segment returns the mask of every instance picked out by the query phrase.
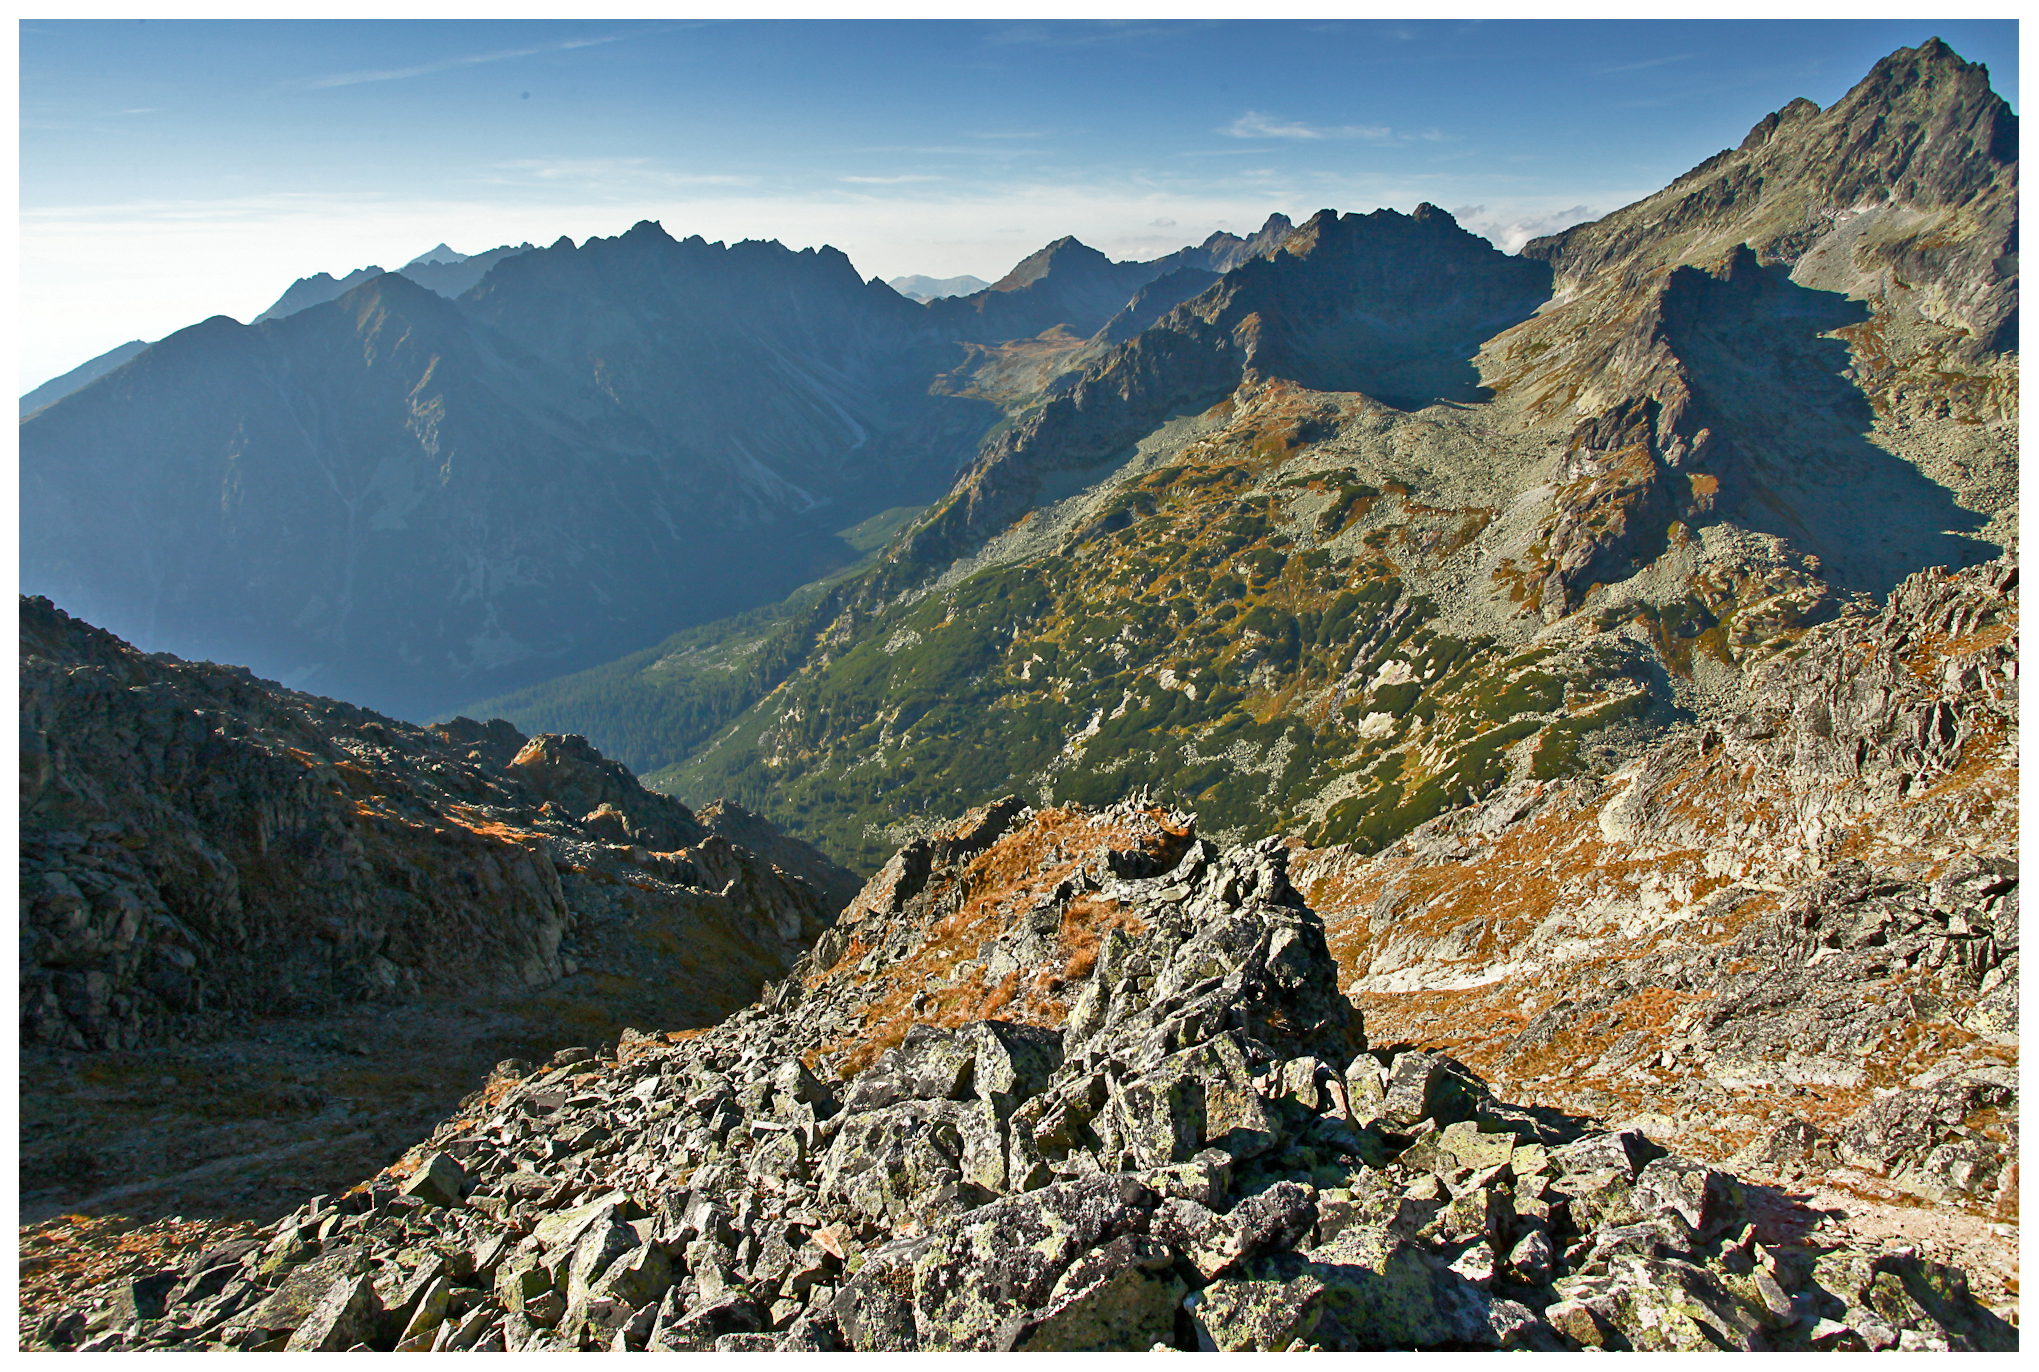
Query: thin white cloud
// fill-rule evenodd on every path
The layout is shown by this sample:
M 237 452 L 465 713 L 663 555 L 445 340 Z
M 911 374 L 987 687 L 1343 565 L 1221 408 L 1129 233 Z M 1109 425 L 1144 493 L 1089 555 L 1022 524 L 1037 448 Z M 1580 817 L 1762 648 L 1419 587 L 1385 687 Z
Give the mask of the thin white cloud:
M 1391 127 L 1354 125 L 1324 127 L 1293 121 L 1283 121 L 1263 111 L 1249 110 L 1220 132 L 1235 138 L 1274 138 L 1305 141 L 1336 139 L 1360 139 L 1376 142 L 1386 141 L 1394 136 Z
M 917 182 L 937 181 L 943 179 L 937 176 L 920 174 L 903 174 L 892 176 L 842 176 L 837 180 L 847 183 L 870 185 L 893 185 Z
M 931 146 L 875 145 L 856 150 L 865 153 L 899 153 L 919 155 L 955 155 L 1016 157 L 1027 155 L 1039 155 L 1042 150 L 1032 147 L 1011 147 L 993 144 L 972 146 Z
M 1607 66 L 1594 69 L 1596 75 L 1609 75 L 1650 69 L 1690 59 L 1695 55 L 1689 52 L 1660 57 L 1627 64 Z
M 568 183 L 634 190 L 650 187 L 673 188 L 700 186 L 750 186 L 759 183 L 756 176 L 682 173 L 660 168 L 646 158 L 559 159 L 518 159 L 491 164 L 491 173 L 472 178 L 485 184 L 513 184 L 532 181 L 550 184 Z
M 1033 46 L 1070 48 L 1149 41 L 1176 36 L 1188 30 L 1208 26 L 1208 21 L 1166 21 L 1158 23 L 1144 20 L 1119 19 L 1074 23 L 1013 23 L 984 35 L 981 41 L 987 47 Z
M 404 79 L 474 66 L 555 52 L 561 52 L 620 41 L 622 34 L 601 37 L 574 39 L 546 45 L 450 58 L 401 68 L 351 72 L 284 83 L 291 87 L 310 90 L 336 88 L 360 84 Z
M 1579 204 L 1568 207 L 1528 212 L 1490 212 L 1486 204 L 1472 204 L 1455 207 L 1450 212 L 1463 229 L 1485 237 L 1505 253 L 1515 253 L 1530 241 L 1597 218 L 1601 212 L 1585 204 Z

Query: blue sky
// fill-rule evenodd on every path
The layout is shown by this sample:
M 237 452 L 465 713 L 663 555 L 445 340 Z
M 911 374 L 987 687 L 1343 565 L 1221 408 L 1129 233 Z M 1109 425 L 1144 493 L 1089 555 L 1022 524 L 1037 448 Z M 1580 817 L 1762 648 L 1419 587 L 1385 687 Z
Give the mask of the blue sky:
M 1883 55 L 1936 34 L 1990 68 L 1997 91 L 2017 105 L 2017 26 L 2011 21 L 1552 22 L 1214 21 L 1177 22 L 149 21 L 23 21 L 20 32 L 21 374 L 24 389 L 131 337 L 154 339 L 215 312 L 251 319 L 300 274 L 402 263 L 441 240 L 466 253 L 508 242 L 613 234 L 653 217 L 673 233 L 839 246 L 866 275 L 997 276 L 1038 245 L 1069 232 L 1117 257 L 1156 256 L 1221 228 L 1249 232 L 1269 214 L 1440 204 L 1504 246 L 1635 200 L 1742 136 L 1759 117 L 1799 95 L 1830 105 Z

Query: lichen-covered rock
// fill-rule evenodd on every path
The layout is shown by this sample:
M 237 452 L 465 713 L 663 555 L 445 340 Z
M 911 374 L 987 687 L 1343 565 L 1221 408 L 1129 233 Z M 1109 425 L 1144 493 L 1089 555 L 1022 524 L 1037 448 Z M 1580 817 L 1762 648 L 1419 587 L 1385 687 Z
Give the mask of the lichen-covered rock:
M 1762 1308 L 1735 1296 L 1705 1267 L 1670 1256 L 1640 1256 L 1629 1254 L 1610 1260 L 1606 1274 L 1564 1278 L 1553 1284 L 1562 1301 L 1574 1302 L 1592 1312 L 1601 1340 L 1593 1346 L 1655 1351 L 1754 1350 L 1769 1346 L 1763 1331 L 1768 1321 Z M 1589 1342 L 1575 1332 L 1567 1334 L 1583 1346 Z M 1576 1331 L 1584 1332 L 1585 1322 L 1575 1320 Z
M 1821 1230 L 1772 1246 L 1753 1194 L 1725 1171 L 1669 1152 L 1638 1129 L 1582 1132 L 1582 1121 L 1512 1106 L 1448 1054 L 1409 1049 L 1349 1053 L 1356 1019 L 1320 1012 L 1331 957 L 1269 850 L 1186 844 L 1173 818 L 1134 810 L 1011 816 L 999 834 L 951 865 L 935 861 L 888 925 L 867 920 L 839 963 L 704 1032 L 559 1051 L 545 1066 L 502 1072 L 417 1152 L 410 1195 L 395 1180 L 306 1205 L 261 1235 L 205 1250 L 174 1276 L 160 1320 L 123 1327 L 121 1347 L 273 1347 L 338 1339 L 311 1307 L 363 1277 L 384 1315 L 357 1340 L 369 1348 L 691 1350 L 1411 1349 L 2001 1347 L 2007 1335 L 1953 1271 Z M 951 978 L 957 941 L 1020 986 L 991 1017 L 916 1024 L 885 1041 L 865 1041 L 893 1007 Z M 983 875 L 1026 850 L 1084 854 L 1075 871 L 1048 860 L 1049 889 L 1008 893 Z M 1054 1021 L 1085 975 L 1112 987 L 1093 1031 L 1075 1040 Z M 1102 906 L 1123 918 L 1070 956 L 1040 926 L 1066 927 Z M 1946 1149 L 1960 1137 L 1911 1128 L 1907 1104 L 1879 1136 Z M 110 1324 L 51 1324 L 43 1341 L 100 1347 Z M 1141 831 L 1146 856 L 1070 841 L 1071 834 Z
M 371 1279 L 363 1276 L 335 1280 L 320 1297 L 291 1336 L 284 1349 L 290 1352 L 341 1351 L 366 1343 L 376 1334 L 383 1312 Z
M 968 1208 L 969 1198 L 989 1198 L 1005 1185 L 1006 1164 L 996 1117 L 989 1102 L 941 1100 L 912 1100 L 875 1110 L 849 1113 L 835 1135 L 820 1182 L 824 1193 L 840 1198 L 865 1219 L 892 1224 L 944 1209 Z
M 924 1238 L 904 1241 L 872 1254 L 838 1299 L 835 1310 L 857 1351 L 904 1347 L 959 1350 L 991 1348 L 995 1331 L 1011 1319 L 1047 1307 L 1064 1272 L 1084 1253 L 1125 1235 L 1144 1233 L 1156 1196 L 1129 1177 L 1100 1177 L 1057 1185 L 1004 1199 L 949 1221 Z
M 1293 1345 L 1340 1350 L 1383 1350 L 1498 1345 L 1488 1297 L 1419 1245 L 1375 1231 L 1349 1230 L 1308 1256 L 1278 1253 L 1250 1261 L 1239 1273 L 1210 1283 L 1192 1313 L 1205 1337 L 1219 1350 L 1285 1350 Z
M 1042 1314 L 1011 1321 L 1001 1328 L 997 1342 L 1002 1348 L 1026 1352 L 1069 1351 L 1115 1351 L 1173 1344 L 1177 1311 L 1188 1288 L 1169 1270 L 1176 1256 L 1169 1247 L 1130 1233 L 1090 1251 L 1063 1273 Z

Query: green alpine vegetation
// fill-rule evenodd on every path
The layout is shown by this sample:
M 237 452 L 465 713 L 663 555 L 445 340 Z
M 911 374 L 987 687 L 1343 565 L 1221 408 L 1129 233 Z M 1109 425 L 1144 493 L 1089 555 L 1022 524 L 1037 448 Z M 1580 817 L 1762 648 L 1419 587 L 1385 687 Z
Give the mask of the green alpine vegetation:
M 1243 835 L 1280 831 L 1377 848 L 1436 814 L 1487 792 L 1517 770 L 1554 774 L 1592 763 L 1592 736 L 1649 710 L 1647 651 L 1636 645 L 1514 652 L 1497 635 L 1453 633 L 1403 575 L 1403 561 L 1437 558 L 1476 533 L 1486 513 L 1413 508 L 1406 488 L 1372 483 L 1320 447 L 1291 448 L 1282 436 L 1288 410 L 1309 394 L 1283 387 L 1258 408 L 1169 462 L 1094 493 L 1080 525 L 1042 555 L 982 569 L 859 618 L 839 646 L 823 648 L 689 758 L 651 773 L 648 783 L 693 802 L 728 795 L 867 872 L 883 862 L 906 831 L 1012 791 L 1039 803 L 1103 804 L 1142 790 L 1197 811 L 1208 832 Z M 698 654 L 719 663 L 743 646 L 732 624 L 724 647 Z

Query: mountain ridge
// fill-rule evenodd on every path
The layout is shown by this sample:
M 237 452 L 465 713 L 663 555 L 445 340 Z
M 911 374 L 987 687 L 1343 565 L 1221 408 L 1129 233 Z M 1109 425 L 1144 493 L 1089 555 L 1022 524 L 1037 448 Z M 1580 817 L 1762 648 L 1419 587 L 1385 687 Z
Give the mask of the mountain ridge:
M 1126 304 L 1115 275 L 1067 245 L 1045 257 L 988 323 L 975 304 L 932 310 L 859 278 L 840 251 L 674 240 L 649 221 L 616 238 L 498 249 L 449 266 L 488 274 L 457 302 L 438 303 L 424 268 L 367 278 L 330 300 L 262 321 L 244 338 L 215 320 L 179 333 L 145 371 L 37 414 L 23 437 L 32 537 L 24 565 L 30 584 L 152 646 L 168 643 L 424 716 L 486 689 L 602 660 L 632 644 L 766 600 L 856 558 L 831 532 L 881 509 L 928 503 L 997 415 L 980 395 L 927 387 L 964 336 L 999 338 L 1076 319 L 1089 329 Z M 453 349 L 409 364 L 403 398 L 339 405 L 320 388 L 358 391 L 389 358 L 368 336 L 393 307 Z M 74 479 L 121 451 L 157 454 L 138 478 L 159 506 L 188 510 L 172 527 L 107 508 Z M 355 576 L 425 577 L 439 606 L 430 616 L 388 623 L 387 595 L 355 595 Z M 519 482 L 544 492 L 566 479 L 567 524 L 535 505 L 512 517 Z M 594 563 L 648 567 L 679 595 L 613 585 Z M 782 547 L 753 571 L 738 554 L 760 524 L 785 531 Z M 321 470 L 320 444 L 335 446 L 352 475 L 278 484 L 282 472 Z M 267 536 L 230 517 L 251 499 L 273 501 Z M 174 365 L 195 369 L 174 387 L 141 380 Z M 456 345 L 453 312 L 487 332 Z M 282 553 L 293 541 L 317 550 L 312 565 Z M 694 506 L 685 519 L 669 506 L 677 490 Z M 485 463 L 446 460 L 453 451 L 490 454 Z M 449 530 L 428 541 L 418 520 Z M 203 347 L 223 350 L 208 373 Z M 210 392 L 201 409 L 181 397 Z
M 887 809 L 936 807 L 1003 789 L 1098 804 L 1150 784 L 1230 837 L 1304 824 L 1315 841 L 1365 834 L 1373 844 L 1527 770 L 1597 765 L 1673 720 L 1738 708 L 1744 672 L 1850 602 L 1884 595 L 1917 567 L 1980 561 L 2015 541 L 2014 352 L 1962 362 L 1975 335 L 1917 309 L 1940 278 L 1834 275 L 1855 219 L 1840 218 L 1787 265 L 1691 220 L 1642 267 L 1616 267 L 1589 287 L 1547 276 L 1554 243 L 1633 234 L 1662 201 L 1695 194 L 1759 156 L 1789 166 L 1870 117 L 1876 74 L 1824 116 L 1796 104 L 1664 192 L 1513 259 L 1453 229 L 1443 212 L 1314 218 L 1272 258 L 1251 261 L 1042 391 L 862 581 L 835 584 L 778 629 L 736 677 L 757 704 L 650 775 L 661 788 L 720 787 L 770 810 L 869 871 L 908 823 Z M 1380 403 L 1398 389 L 1352 375 L 1371 325 L 1351 265 L 1330 271 L 1336 290 L 1309 289 L 1310 271 L 1386 231 L 1454 244 L 1490 293 L 1459 328 L 1441 315 L 1421 396 L 1461 388 L 1449 403 Z M 1900 83 L 1899 162 L 1914 128 L 1979 103 L 1965 63 L 1930 52 L 1891 61 L 1935 79 Z M 1953 180 L 1996 189 L 1966 199 L 1949 241 L 1986 242 L 2002 229 L 2016 167 Z M 1403 721 L 1475 664 L 1518 687 L 1439 703 L 1442 734 Z M 1731 205 L 1727 223 L 1768 222 L 1777 203 L 1808 214 L 1801 191 L 1777 181 Z M 1224 737 L 1267 779 L 1216 778 L 1200 752 Z M 900 726 L 924 709 L 922 679 L 964 694 L 902 737 Z M 1329 756 L 1362 757 L 1413 730 L 1377 770 L 1324 771 Z M 896 783 L 860 759 L 908 741 Z M 1987 287 L 1986 313 L 2015 298 L 2015 277 Z M 1433 682 L 1368 681 L 1402 662 Z M 1339 360 L 1343 375 L 1313 373 L 1312 346 Z M 1964 145 L 1987 162 L 1995 133 Z M 1109 630 L 1095 620 L 1100 605 L 1125 618 Z
M 144 388 L 209 477 L 197 508 L 318 554 L 359 523 L 410 520 L 468 586 L 554 574 L 558 596 L 490 601 L 526 643 L 631 587 L 706 614 L 702 576 L 673 583 L 658 523 L 729 529 L 732 560 L 814 533 L 816 574 L 786 597 L 517 696 L 517 722 L 481 706 L 424 729 L 218 667 L 139 653 L 40 600 L 24 600 L 24 1346 L 80 1349 L 530 1351 L 2015 1349 L 2018 1337 L 2018 590 L 2015 120 L 1976 69 L 1937 42 L 1891 54 L 1827 110 L 1797 99 L 1655 195 L 1508 256 L 1434 208 L 1315 216 L 1131 265 L 1059 238 L 979 296 L 916 305 L 831 252 L 671 239 L 658 225 L 520 254 L 459 303 L 392 276 L 256 329 L 208 320 L 25 422 L 43 457 Z M 379 599 L 448 617 L 386 568 L 327 555 L 324 584 L 356 596 L 298 616 L 365 635 Z M 926 496 L 842 474 L 928 460 L 932 430 L 974 456 Z M 428 447 L 452 518 L 393 480 Z M 174 495 L 79 461 L 88 479 L 175 514 Z M 187 1004 L 225 970 L 243 1021 Z M 476 562 L 475 520 L 527 561 Z M 261 482 L 316 495 L 284 522 Z M 643 781 L 595 748 L 625 736 Z M 198 385 L 215 357 L 245 381 Z

